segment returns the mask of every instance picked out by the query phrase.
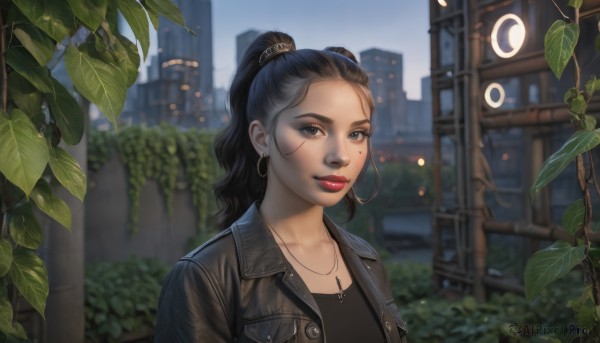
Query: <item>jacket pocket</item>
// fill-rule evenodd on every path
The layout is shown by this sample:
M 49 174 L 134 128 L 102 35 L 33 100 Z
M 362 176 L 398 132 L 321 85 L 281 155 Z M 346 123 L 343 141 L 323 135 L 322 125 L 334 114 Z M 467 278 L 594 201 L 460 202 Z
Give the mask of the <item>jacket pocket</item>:
M 386 303 L 386 328 L 390 333 L 391 337 L 396 337 L 394 331 L 399 335 L 400 341 L 398 342 L 406 342 L 406 336 L 408 332 L 406 322 L 402 318 L 400 314 L 397 306 L 392 299 Z M 396 342 L 395 338 L 391 341 Z
M 291 342 L 293 337 L 297 334 L 297 322 L 292 318 L 271 317 L 266 319 L 249 323 L 244 325 L 244 335 L 252 341 L 260 343 L 276 343 Z

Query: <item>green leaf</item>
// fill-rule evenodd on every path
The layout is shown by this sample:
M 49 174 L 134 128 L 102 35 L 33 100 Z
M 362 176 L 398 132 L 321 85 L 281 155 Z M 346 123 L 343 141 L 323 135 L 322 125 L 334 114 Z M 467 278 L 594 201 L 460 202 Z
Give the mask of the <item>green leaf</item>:
M 560 78 L 574 51 L 579 35 L 579 26 L 576 24 L 568 24 L 561 20 L 557 20 L 552 25 L 547 32 L 544 39 L 545 49 L 545 57 L 552 71 L 553 71 L 557 78 Z
M 54 78 L 51 79 L 53 91 L 47 96 L 48 106 L 50 113 L 54 119 L 57 126 L 60 130 L 62 137 L 67 144 L 74 145 L 80 142 L 84 131 L 84 113 L 76 100 L 64 86 Z
M 46 300 L 49 292 L 48 279 L 48 275 L 43 261 L 31 250 L 20 248 L 14 249 L 14 259 L 13 264 L 9 272 L 10 277 L 19 291 L 32 306 L 45 318 L 45 313 Z
M 14 109 L 10 117 L 5 112 L 0 112 L 0 148 L 0 170 L 8 180 L 23 190 L 27 197 L 28 196 L 42 174 L 49 159 L 48 147 L 45 139 L 33 125 L 27 115 L 18 109 Z
M 62 200 L 54 196 L 50 187 L 46 181 L 42 179 L 40 180 L 34 189 L 31 194 L 31 198 L 38 208 L 52 218 L 69 230 L 71 230 L 71 212 L 69 206 Z
M 87 180 L 85 174 L 75 159 L 67 152 L 58 146 L 57 146 L 50 150 L 50 157 L 49 164 L 53 174 L 60 183 L 72 194 L 83 202 L 87 188 Z
M 12 254 L 12 246 L 9 241 L 5 239 L 1 239 L 0 242 L 0 277 L 4 277 L 8 272 L 12 263 L 13 259 Z
M 116 120 L 120 113 L 124 104 L 127 89 L 125 85 L 125 75 L 117 68 L 100 60 L 93 58 L 70 45 L 66 48 L 65 61 L 66 69 L 76 88 L 82 95 L 98 106 L 112 124 L 117 127 Z
M 158 30 L 159 22 L 159 15 L 155 10 L 151 8 L 147 5 L 145 0 L 141 0 L 140 2 L 144 7 L 147 12 L 148 17 L 153 26 L 154 30 Z
M 62 0 L 50 0 L 31 2 L 31 0 L 13 0 L 13 2 L 26 17 L 37 27 L 46 33 L 56 41 L 61 42 L 75 25 L 73 12 L 66 2 Z
M 19 24 L 14 28 L 13 32 L 20 42 L 37 61 L 40 66 L 44 66 L 51 60 L 55 46 L 51 38 L 34 26 L 29 24 Z
M 568 5 L 569 6 L 579 9 L 582 6 L 583 0 L 569 0 Z
M 566 141 L 562 147 L 545 161 L 540 172 L 531 188 L 531 194 L 532 200 L 538 191 L 552 181 L 555 177 L 559 175 L 570 162 L 574 160 L 576 156 L 590 150 L 600 144 L 600 134 L 597 129 L 593 131 L 581 130 L 576 132 Z
M 579 93 L 575 87 L 572 87 L 567 90 L 564 95 L 564 102 L 568 104 L 570 102 L 576 97 L 580 94 Z
M 8 90 L 13 99 L 18 107 L 23 111 L 31 118 L 33 117 L 41 111 L 42 101 L 42 94 L 26 79 L 18 73 L 14 72 L 9 74 L 8 85 Z
M 10 227 L 10 235 L 16 244 L 31 249 L 38 249 L 41 243 L 43 234 L 35 216 L 31 204 L 27 203 L 26 205 L 22 206 L 15 210 L 11 211 L 10 219 L 9 223 Z
M 126 77 L 126 87 L 129 88 L 135 83 L 137 79 L 139 74 L 139 70 L 140 58 L 138 51 L 137 46 L 124 36 L 117 34 L 116 36 L 117 40 L 115 46 L 125 57 L 124 61 L 121 66 L 120 66 L 122 70 Z
M 575 235 L 578 230 L 582 227 L 585 213 L 585 209 L 584 204 L 582 199 L 578 199 L 566 209 L 563 215 L 562 220 L 562 226 L 566 231 L 572 235 Z
M 145 2 L 147 6 L 153 9 L 156 13 L 165 17 L 179 25 L 187 29 L 185 25 L 184 19 L 178 7 L 170 0 L 146 0 Z
M 596 122 L 597 124 L 595 117 L 594 117 L 590 115 L 585 115 L 585 120 L 583 124 L 583 128 L 590 131 L 595 129 L 596 127 Z
M 142 5 L 140 5 L 137 1 L 125 0 L 119 0 L 119 9 L 129 25 L 136 38 L 140 43 L 142 50 L 144 59 L 146 59 L 148 52 L 150 42 L 149 25 L 147 15 Z
M 557 241 L 549 247 L 532 255 L 528 261 L 524 273 L 526 298 L 530 300 L 537 296 L 547 285 L 565 275 L 581 262 L 585 257 L 585 245 L 573 247 L 569 243 L 562 241 Z
M 90 29 L 94 31 L 98 28 L 100 24 L 104 19 L 106 15 L 108 6 L 108 0 L 67 0 L 74 13 L 76 17 L 80 20 Z
M 588 92 L 590 96 L 594 94 L 595 91 L 600 89 L 600 79 L 596 79 L 596 77 L 592 75 L 592 79 L 586 82 L 585 87 L 587 94 Z
M 5 296 L 0 298 L 0 332 L 25 340 L 27 336 L 21 324 L 17 322 L 13 324 L 13 308 L 11 303 Z M 10 339 L 6 342 L 12 342 Z
M 583 95 L 584 94 L 579 94 L 573 98 L 568 102 L 569 108 L 571 112 L 575 114 L 580 115 L 585 113 L 587 109 L 587 103 Z
M 14 70 L 25 78 L 34 86 L 43 93 L 47 93 L 51 92 L 51 84 L 47 67 L 39 66 L 35 60 L 29 55 L 19 48 L 11 48 L 6 53 L 6 58 L 7 64 L 11 66 Z

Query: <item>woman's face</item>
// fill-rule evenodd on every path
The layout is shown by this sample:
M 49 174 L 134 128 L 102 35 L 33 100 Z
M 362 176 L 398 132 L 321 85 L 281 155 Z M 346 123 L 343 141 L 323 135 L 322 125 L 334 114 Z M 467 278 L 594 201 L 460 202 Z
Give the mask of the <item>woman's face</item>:
M 332 206 L 339 202 L 350 189 L 361 172 L 368 154 L 368 137 L 371 131 L 370 112 L 366 99 L 362 97 L 357 88 L 342 80 L 324 80 L 312 84 L 300 105 L 285 110 L 280 113 L 274 132 L 278 145 L 271 138 L 269 146 L 270 165 L 267 187 L 275 187 L 275 193 L 281 196 L 283 201 L 298 201 L 325 207 Z

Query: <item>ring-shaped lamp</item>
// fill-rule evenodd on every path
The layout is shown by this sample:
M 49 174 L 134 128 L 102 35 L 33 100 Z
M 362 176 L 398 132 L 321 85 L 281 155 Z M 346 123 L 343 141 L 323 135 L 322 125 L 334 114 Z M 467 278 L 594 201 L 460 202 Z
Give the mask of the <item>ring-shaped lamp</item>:
M 487 86 L 484 94 L 484 98 L 487 105 L 495 109 L 500 107 L 504 103 L 505 97 L 505 91 L 503 87 L 503 86 L 496 82 L 492 82 L 494 83 L 491 83 Z M 491 93 L 495 90 L 499 93 L 499 97 L 496 100 L 492 99 L 492 95 Z
M 516 14 L 509 13 L 499 18 L 494 25 L 491 34 L 491 44 L 494 51 L 500 58 L 510 58 L 517 54 L 523 45 L 525 40 L 526 30 L 523 21 Z M 503 25 L 508 24 L 509 20 L 514 22 L 508 30 L 506 30 L 507 39 L 511 49 L 512 50 L 506 51 L 500 46 L 498 36 L 499 32 Z

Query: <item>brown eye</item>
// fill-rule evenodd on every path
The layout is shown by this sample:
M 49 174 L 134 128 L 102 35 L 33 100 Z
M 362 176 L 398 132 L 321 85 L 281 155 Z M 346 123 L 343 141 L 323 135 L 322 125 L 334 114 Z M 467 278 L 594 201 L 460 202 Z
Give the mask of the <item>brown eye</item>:
M 363 130 L 357 130 L 359 131 L 355 131 L 350 134 L 350 139 L 357 141 L 361 141 L 368 137 L 369 135 L 367 131 Z
M 321 130 L 319 127 L 310 125 L 312 126 L 307 126 L 300 129 L 300 131 L 309 136 L 314 136 L 318 135 Z

